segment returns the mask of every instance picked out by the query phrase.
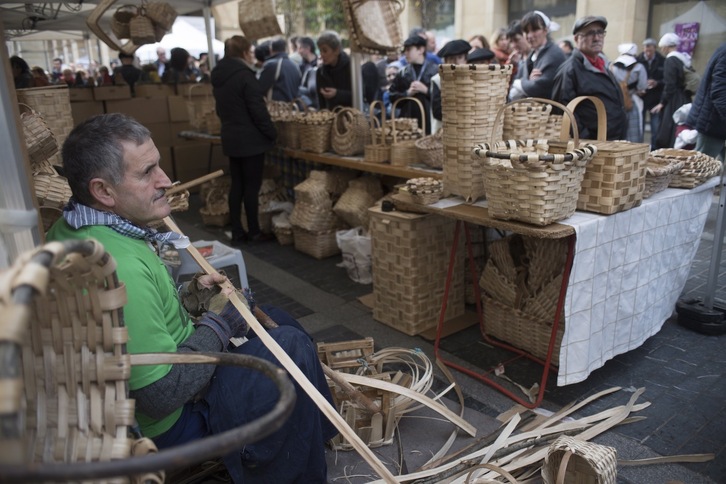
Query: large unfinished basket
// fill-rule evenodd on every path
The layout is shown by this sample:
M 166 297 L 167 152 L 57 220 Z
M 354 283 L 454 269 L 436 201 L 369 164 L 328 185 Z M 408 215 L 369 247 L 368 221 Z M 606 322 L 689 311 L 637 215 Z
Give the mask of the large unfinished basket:
M 351 40 L 351 51 L 356 52 L 362 52 L 372 54 L 386 54 L 390 52 L 397 52 L 403 41 L 399 16 L 405 7 L 401 0 L 345 0 L 342 5 Z
M 238 6 L 238 15 L 239 25 L 243 32 L 245 37 L 251 41 L 259 39 L 283 34 L 277 18 L 275 4 L 275 0 L 240 0 Z
M 126 302 L 125 285 L 117 278 L 115 261 L 98 242 L 91 239 L 51 243 L 23 255 L 9 268 L 0 273 L 0 356 L 4 390 L 0 394 L 3 423 L 0 433 L 2 480 L 20 482 L 61 480 L 65 482 L 163 482 L 164 473 L 154 471 L 187 466 L 224 455 L 248 442 L 262 438 L 257 428 L 277 429 L 293 409 L 294 390 L 289 379 L 272 364 L 256 358 L 225 353 L 198 353 L 194 355 L 126 354 L 127 330 L 124 325 L 122 308 Z M 134 401 L 128 397 L 128 381 L 132 365 L 193 363 L 230 364 L 258 369 L 275 381 L 282 395 L 276 406 L 259 420 L 225 433 L 158 453 L 150 439 L 135 440 L 139 431 L 134 431 Z

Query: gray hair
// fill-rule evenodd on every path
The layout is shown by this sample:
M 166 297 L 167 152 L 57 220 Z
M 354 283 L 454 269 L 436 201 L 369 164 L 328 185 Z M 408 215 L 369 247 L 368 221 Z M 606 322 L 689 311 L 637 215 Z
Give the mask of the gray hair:
M 64 173 L 67 178 L 73 194 L 77 201 L 86 205 L 93 205 L 95 201 L 89 190 L 89 183 L 94 178 L 103 178 L 115 186 L 123 181 L 125 171 L 123 142 L 133 142 L 138 146 L 148 141 L 151 136 L 149 130 L 134 119 L 121 113 L 110 113 L 92 117 L 75 127 L 68 136 L 63 144 L 62 155 Z
M 331 31 L 325 31 L 318 36 L 317 43 L 318 47 L 324 45 L 328 47 L 333 50 L 337 50 L 341 48 L 341 41 L 340 37 L 337 32 Z

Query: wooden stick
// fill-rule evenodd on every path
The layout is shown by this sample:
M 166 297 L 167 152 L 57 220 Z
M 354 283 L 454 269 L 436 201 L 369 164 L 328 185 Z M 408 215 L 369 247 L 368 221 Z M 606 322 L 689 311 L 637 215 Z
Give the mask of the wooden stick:
M 182 191 L 216 178 L 222 176 L 224 172 L 221 169 L 216 171 L 182 184 L 176 185 L 172 187 L 166 191 L 166 195 L 169 196 Z
M 327 365 L 321 362 L 322 367 L 325 374 L 328 377 L 337 385 L 342 389 L 344 393 L 357 403 L 364 407 L 369 411 L 375 414 L 380 412 L 381 410 L 379 406 L 369 398 L 344 379 L 339 373 L 332 369 Z
M 269 334 L 245 305 L 241 302 L 233 285 L 228 281 L 219 285 L 223 291 L 230 291 L 230 300 L 259 338 L 325 415 L 378 475 L 388 483 L 398 483 L 393 475 L 349 426 L 332 405 L 326 400 L 287 354 Z M 217 272 L 191 243 L 187 249 L 192 257 L 207 274 L 213 274 Z M 165 217 L 164 222 L 172 231 L 182 234 L 175 222 L 169 217 Z

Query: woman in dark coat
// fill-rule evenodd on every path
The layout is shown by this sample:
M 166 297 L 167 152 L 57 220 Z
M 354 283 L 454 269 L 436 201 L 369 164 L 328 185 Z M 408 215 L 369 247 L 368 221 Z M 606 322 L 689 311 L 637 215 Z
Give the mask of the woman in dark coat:
M 686 55 L 677 51 L 680 41 L 679 37 L 673 33 L 667 33 L 660 39 L 659 44 L 661 51 L 666 58 L 664 65 L 664 73 L 663 77 L 664 87 L 660 103 L 652 109 L 651 113 L 662 113 L 661 122 L 655 140 L 655 148 L 670 148 L 674 147 L 676 126 L 673 120 L 673 113 L 683 105 L 691 102 L 691 95 L 685 91 L 685 80 L 684 67 L 691 67 L 690 58 Z
M 349 56 L 341 50 L 341 41 L 337 33 L 330 31 L 321 33 L 317 41 L 322 65 L 316 71 L 316 87 L 318 91 L 319 108 L 331 110 L 337 106 L 352 107 L 352 83 Z
M 261 187 L 265 155 L 266 151 L 273 147 L 277 134 L 276 130 L 265 105 L 264 96 L 252 67 L 254 59 L 251 49 L 251 43 L 243 36 L 233 36 L 225 41 L 225 57 L 212 69 L 211 77 L 217 112 L 222 124 L 221 133 L 223 153 L 230 158 L 230 174 L 232 181 L 229 197 L 229 205 L 232 230 L 232 242 L 236 244 L 246 241 L 264 241 L 272 238 L 267 234 L 261 234 L 258 217 L 259 204 L 258 195 Z M 248 231 L 246 234 L 241 223 L 241 206 L 243 201 L 248 224 Z
M 25 60 L 17 56 L 12 56 L 10 59 L 11 66 L 14 79 L 14 84 L 16 89 L 35 87 L 35 81 L 29 66 Z

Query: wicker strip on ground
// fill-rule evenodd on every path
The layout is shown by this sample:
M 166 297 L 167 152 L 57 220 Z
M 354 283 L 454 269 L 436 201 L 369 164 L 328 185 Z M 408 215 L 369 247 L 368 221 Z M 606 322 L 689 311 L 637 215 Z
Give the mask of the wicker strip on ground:
M 480 163 L 472 160 L 471 147 L 491 138 L 494 129 L 496 139 L 500 139 L 498 131 L 502 128 L 494 124 L 497 111 L 505 103 L 512 66 L 484 65 L 442 65 L 438 68 L 441 75 L 444 156 L 443 179 L 446 192 L 464 197 L 467 200 L 474 200 L 483 196 L 485 191 Z

